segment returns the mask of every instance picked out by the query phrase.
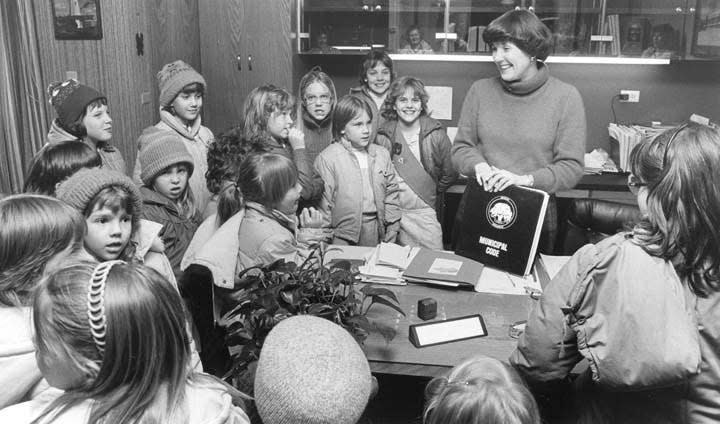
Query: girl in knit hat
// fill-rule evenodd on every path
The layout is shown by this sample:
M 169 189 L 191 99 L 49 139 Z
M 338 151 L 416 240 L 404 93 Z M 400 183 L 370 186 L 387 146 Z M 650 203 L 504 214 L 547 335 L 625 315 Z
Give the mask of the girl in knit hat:
M 289 317 L 276 325 L 267 336 L 261 350 L 254 381 L 254 395 L 256 407 L 264 424 L 326 424 L 354 424 L 358 422 L 370 398 L 373 384 L 369 365 L 365 355 L 358 343 L 347 331 L 331 321 L 313 316 L 302 315 Z
M 256 88 L 250 92 L 244 103 L 243 141 L 248 151 L 269 152 L 283 155 L 292 161 L 297 169 L 299 181 L 302 189 L 300 196 L 304 202 L 312 202 L 318 200 L 322 194 L 323 186 L 322 180 L 314 171 L 307 155 L 305 136 L 302 131 L 292 127 L 295 101 L 292 95 L 285 90 L 268 84 Z
M 195 210 L 202 213 L 209 202 L 211 194 L 206 186 L 205 174 L 207 170 L 207 148 L 214 140 L 214 135 L 209 129 L 201 124 L 201 115 L 203 100 L 207 85 L 203 76 L 185 62 L 178 60 L 163 66 L 157 75 L 160 94 L 159 98 L 160 108 L 160 122 L 153 126 L 145 129 L 138 140 L 138 151 L 142 150 L 144 143 L 154 138 L 148 134 L 160 130 L 176 132 L 181 138 L 193 160 L 194 171 L 189 180 L 189 184 L 195 197 Z M 141 162 L 136 161 L 133 179 L 140 185 Z
M 84 215 L 87 229 L 84 239 L 85 250 L 99 261 L 121 260 L 137 263 L 143 263 L 157 271 L 177 290 L 177 282 L 171 265 L 165 254 L 150 249 L 157 233 L 140 228 L 143 205 L 139 189 L 127 176 L 114 172 L 95 168 L 80 170 L 62 183 L 57 190 L 57 197 L 70 205 Z M 199 370 L 203 370 L 193 341 L 192 345 L 193 365 Z M 152 222 L 142 219 L 142 225 Z
M 194 169 L 193 159 L 185 147 L 180 136 L 175 132 L 159 131 L 147 135 L 150 139 L 141 149 L 139 155 L 143 185 L 140 189 L 143 202 L 143 208 L 140 214 L 142 218 L 162 224 L 162 228 L 159 234 L 165 244 L 165 253 L 170 261 L 175 275 L 179 281 L 181 260 L 201 220 L 201 215 L 194 207 L 193 193 L 188 183 Z
M 102 167 L 126 174 L 126 164 L 119 150 L 113 146 L 109 144 L 112 137 L 112 120 L 109 113 L 107 99 L 105 95 L 90 87 L 79 83 L 76 79 L 70 79 L 65 81 L 52 83 L 48 88 L 50 101 L 57 113 L 57 117 L 52 123 L 48 135 L 48 143 L 70 140 L 80 140 L 97 150 L 102 160 Z
M 493 358 L 479 356 L 467 360 L 453 368 L 446 377 L 438 377 L 430 381 L 426 388 L 427 403 L 424 414 L 424 424 L 465 424 L 488 423 L 521 424 L 541 424 L 539 411 L 533 396 L 513 368 Z
M 84 253 L 82 247 L 85 224 L 80 214 L 71 207 L 56 199 L 41 195 L 26 194 L 6 197 L 0 201 L 0 408 L 33 398 L 49 387 L 43 380 L 35 359 L 35 350 L 32 343 L 31 316 L 32 297 L 44 273 L 71 256 Z M 0 422 L 10 422 L 0 418 Z
M 192 370 L 190 366 L 190 345 L 184 329 L 182 302 L 176 290 L 163 283 L 162 275 L 145 266 L 116 261 L 97 264 L 85 262 L 70 264 L 50 274 L 35 296 L 33 318 L 38 365 L 47 381 L 55 387 L 65 391 L 58 396 L 40 398 L 0 411 L 0 422 L 7 423 L 120 423 L 249 424 L 247 416 L 239 406 L 248 398 L 218 379 Z
M 170 263 L 164 254 L 150 250 L 154 238 L 144 237 L 139 239 L 134 235 L 146 233 L 139 231 L 139 224 L 143 206 L 139 189 L 128 177 L 120 173 L 96 168 L 81 169 L 59 185 L 56 192 L 58 198 L 79 211 L 85 218 L 87 230 L 84 240 L 86 250 L 98 260 L 103 261 L 119 259 L 144 263 L 157 270 L 175 286 L 176 282 Z

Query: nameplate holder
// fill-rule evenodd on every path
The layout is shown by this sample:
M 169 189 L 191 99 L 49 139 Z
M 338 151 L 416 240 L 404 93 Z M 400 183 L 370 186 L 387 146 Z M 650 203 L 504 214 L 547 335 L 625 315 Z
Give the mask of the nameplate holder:
M 409 339 L 416 348 L 419 348 L 486 336 L 488 335 L 486 327 L 482 318 L 479 314 L 467 316 L 440 321 L 436 321 L 427 323 L 414 324 L 409 326 Z

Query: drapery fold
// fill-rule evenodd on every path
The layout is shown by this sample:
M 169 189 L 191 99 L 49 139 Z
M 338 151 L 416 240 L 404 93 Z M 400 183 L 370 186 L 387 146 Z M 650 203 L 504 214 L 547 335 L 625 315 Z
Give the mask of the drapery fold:
M 22 190 L 24 172 L 33 156 L 44 144 L 49 120 L 43 102 L 45 98 L 41 70 L 34 14 L 34 2 L 28 1 L 9 0 L 0 2 L 0 70 L 0 136 L 0 193 L 16 193 Z

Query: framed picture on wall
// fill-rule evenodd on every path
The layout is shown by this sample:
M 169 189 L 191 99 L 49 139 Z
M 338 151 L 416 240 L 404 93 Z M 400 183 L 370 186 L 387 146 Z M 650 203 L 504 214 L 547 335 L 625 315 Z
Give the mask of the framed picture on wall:
M 692 53 L 697 56 L 712 57 L 720 57 L 720 0 L 698 0 L 697 5 L 692 48 Z
M 100 0 L 50 0 L 53 14 L 53 21 L 55 38 L 61 40 L 81 40 L 86 39 L 93 40 L 102 39 L 102 28 L 101 21 Z

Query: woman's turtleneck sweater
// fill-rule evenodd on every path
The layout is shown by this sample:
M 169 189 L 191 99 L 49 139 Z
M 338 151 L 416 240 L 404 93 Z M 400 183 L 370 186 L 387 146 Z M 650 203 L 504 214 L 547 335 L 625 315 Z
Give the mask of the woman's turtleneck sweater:
M 319 122 L 314 119 L 303 109 L 302 112 L 302 130 L 305 136 L 306 155 L 311 166 L 314 164 L 315 159 L 318 155 L 322 151 L 332 143 L 332 124 L 331 113 L 326 118 Z
M 550 76 L 546 66 L 540 65 L 538 73 L 527 81 L 504 82 L 500 77 L 478 80 L 471 87 L 464 101 L 452 150 L 453 163 L 460 173 L 468 176 L 473 175 L 475 165 L 482 162 L 520 175 L 531 174 L 534 179 L 534 186 L 551 193 L 574 187 L 583 175 L 586 141 L 586 118 L 582 99 L 576 88 Z

